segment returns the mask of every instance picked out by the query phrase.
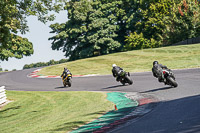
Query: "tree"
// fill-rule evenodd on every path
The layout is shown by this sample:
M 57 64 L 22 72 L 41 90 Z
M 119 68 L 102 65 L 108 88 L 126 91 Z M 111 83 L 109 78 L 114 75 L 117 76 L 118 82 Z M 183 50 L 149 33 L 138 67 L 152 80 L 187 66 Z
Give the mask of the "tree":
M 149 48 L 161 46 L 185 39 L 198 36 L 200 31 L 199 3 L 194 0 L 183 1 L 175 0 L 147 0 L 149 1 L 141 0 L 72 0 L 67 2 L 65 8 L 68 12 L 69 21 L 65 23 L 59 24 L 57 23 L 50 26 L 52 30 L 51 33 L 57 34 L 48 39 L 52 41 L 52 50 L 61 50 L 65 52 L 65 56 L 72 60 L 89 57 L 97 55 L 102 55 L 115 52 L 126 50 L 142 48 Z
M 73 0 L 68 2 L 66 8 L 68 12 L 68 16 L 69 20 L 65 23 L 59 24 L 58 23 L 51 25 L 52 33 L 56 33 L 56 35 L 48 39 L 53 41 L 52 44 L 52 50 L 61 50 L 61 49 L 65 52 L 65 56 L 71 60 L 88 57 L 95 55 L 95 51 L 99 55 L 107 54 L 113 52 L 120 51 L 121 45 L 120 40 L 117 33 L 120 29 L 118 23 L 120 23 L 118 19 L 121 13 L 118 7 L 122 2 L 122 0 L 118 0 L 110 1 L 111 0 L 99 1 L 101 0 L 93 1 L 84 0 L 78 1 Z M 123 36 L 124 39 L 124 33 Z
M 26 63 L 23 67 L 23 69 L 29 69 L 29 65 L 27 64 Z
M 183 0 L 177 3 L 174 3 L 172 10 L 172 11 L 169 16 L 166 16 L 164 20 L 166 25 L 166 28 L 162 31 L 164 31 L 163 35 L 163 42 L 166 44 L 171 44 L 188 39 L 188 38 L 192 38 L 200 36 L 200 5 L 198 1 L 194 0 Z
M 64 63 L 68 61 L 68 59 L 62 59 L 58 61 L 60 63 L 58 64 Z
M 82 58 L 89 57 L 96 55 L 101 55 L 110 53 L 120 51 L 124 48 L 126 38 L 125 37 L 130 35 L 130 32 L 135 32 L 138 34 L 143 34 L 144 40 L 148 39 L 154 42 L 154 44 L 147 47 L 154 47 L 160 45 L 159 41 L 162 35 L 162 32 L 165 25 L 163 21 L 163 17 L 168 14 L 171 7 L 171 1 L 167 0 L 157 1 L 159 0 L 151 0 L 147 1 L 141 0 L 101 0 L 83 0 L 77 1 L 78 0 L 73 0 L 68 2 L 66 7 L 68 14 L 69 21 L 65 23 L 59 24 L 58 23 L 51 25 L 52 33 L 56 33 L 56 35 L 48 39 L 53 41 L 52 44 L 52 50 L 60 50 L 62 49 L 66 56 L 71 60 Z
M 38 19 L 44 23 L 51 20 L 55 19 L 54 15 L 49 15 L 48 17 L 48 12 L 50 11 L 54 11 L 58 12 L 62 7 L 61 2 L 62 4 L 63 0 L 39 0 L 35 1 L 31 0 L 1 0 L 0 3 L 0 55 L 0 60 L 8 60 L 9 57 L 21 58 L 24 56 L 29 56 L 34 53 L 33 52 L 33 48 L 32 43 L 28 41 L 28 39 L 20 37 L 18 33 L 25 34 L 28 30 L 27 22 L 26 17 L 31 15 L 38 16 Z
M 140 4 L 133 14 L 132 17 L 133 22 L 131 24 L 135 26 L 128 25 L 130 28 L 131 34 L 126 37 L 126 39 L 127 43 L 124 48 L 126 50 L 131 49 L 144 48 L 144 46 L 153 47 L 158 47 L 160 46 L 172 44 L 186 39 L 196 37 L 200 35 L 200 6 L 198 1 L 194 0 L 187 0 L 189 1 L 184 0 L 180 1 L 176 0 L 160 0 L 162 1 L 154 0 L 144 1 L 141 6 Z M 137 27 L 135 28 L 132 27 Z M 150 40 L 148 41 L 145 40 Z M 150 43 L 147 42 L 152 42 Z

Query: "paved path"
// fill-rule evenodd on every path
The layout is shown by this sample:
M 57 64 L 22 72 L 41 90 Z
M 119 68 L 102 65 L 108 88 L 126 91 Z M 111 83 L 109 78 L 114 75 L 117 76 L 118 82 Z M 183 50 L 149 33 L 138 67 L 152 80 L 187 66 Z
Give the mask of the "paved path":
M 112 132 L 123 133 L 147 133 L 152 132 L 157 133 L 164 132 L 168 133 L 179 132 L 181 133 L 186 132 L 200 132 L 200 69 L 176 70 L 173 71 L 175 74 L 177 81 L 179 85 L 177 88 L 171 88 L 159 82 L 153 77 L 151 72 L 139 73 L 132 73 L 131 76 L 134 82 L 132 86 L 123 86 L 114 79 L 111 75 L 91 77 L 85 77 L 73 78 L 72 87 L 63 89 L 61 79 L 47 79 L 27 78 L 26 74 L 27 75 L 35 69 L 28 69 L 30 70 L 17 71 L 4 73 L 0 73 L 0 86 L 5 85 L 7 90 L 39 91 L 113 91 L 132 92 L 136 92 L 153 95 L 160 99 L 158 106 L 150 113 L 133 122 L 126 125 L 125 127 L 117 129 Z

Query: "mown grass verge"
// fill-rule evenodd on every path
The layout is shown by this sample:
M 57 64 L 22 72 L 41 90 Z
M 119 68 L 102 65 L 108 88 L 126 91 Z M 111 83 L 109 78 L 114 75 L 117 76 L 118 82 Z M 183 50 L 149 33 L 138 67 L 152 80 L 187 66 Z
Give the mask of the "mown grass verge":
M 127 71 L 132 72 L 138 72 L 151 71 L 153 61 L 156 60 L 160 63 L 168 66 L 169 68 L 174 69 L 193 68 L 200 67 L 200 44 L 195 44 L 191 45 L 186 45 L 174 46 L 158 48 L 150 49 L 137 50 L 125 52 L 116 53 L 107 55 L 90 58 L 73 61 L 57 65 L 46 67 L 42 69 L 39 73 L 39 74 L 46 75 L 60 75 L 62 72 L 64 67 L 66 67 L 71 71 L 73 75 L 99 74 L 111 74 L 112 65 L 113 63 L 118 65 L 122 67 Z
M 106 100 L 106 94 L 99 92 L 32 92 L 24 91 L 26 92 L 18 91 L 7 91 L 8 100 L 9 99 L 13 101 L 5 106 L 0 110 L 0 133 L 35 133 L 62 132 L 66 132 L 78 127 L 78 126 L 83 125 L 92 120 L 98 117 L 104 113 L 108 111 L 113 109 L 114 105 L 110 102 Z

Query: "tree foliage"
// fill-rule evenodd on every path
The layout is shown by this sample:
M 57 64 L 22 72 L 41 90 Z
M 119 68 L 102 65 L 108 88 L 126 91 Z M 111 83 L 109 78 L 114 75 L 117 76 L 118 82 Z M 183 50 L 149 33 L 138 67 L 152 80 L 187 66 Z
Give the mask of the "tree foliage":
M 116 16 L 118 11 L 116 7 L 117 7 L 118 1 L 110 2 L 112 1 L 87 1 L 89 0 L 73 1 L 73 0 L 67 3 L 66 8 L 68 12 L 68 16 L 69 20 L 65 23 L 61 24 L 57 24 L 51 25 L 52 31 L 51 33 L 56 33 L 57 35 L 50 38 L 50 40 L 53 40 L 52 45 L 53 50 L 58 49 L 56 50 L 62 49 L 66 56 L 70 56 L 70 60 L 81 58 L 89 57 L 94 55 L 94 51 L 101 55 L 113 52 L 118 50 L 121 46 L 118 40 L 117 41 L 118 36 L 116 32 L 119 30 L 119 26 L 115 23 L 118 21 Z
M 25 34 L 28 30 L 28 29 L 26 17 L 32 15 L 37 16 L 39 20 L 43 22 L 44 23 L 51 20 L 55 19 L 54 15 L 49 15 L 47 14 L 51 11 L 55 11 L 57 12 L 62 9 L 62 5 L 63 0 L 34 0 L 1 0 L 0 3 L 0 55 L 0 60 L 8 60 L 9 57 L 21 58 L 24 56 L 28 56 L 32 54 L 33 54 L 33 48 L 32 43 L 28 41 L 28 39 L 20 37 L 18 33 Z
M 200 27 L 199 26 L 200 19 L 199 14 L 199 2 L 196 0 L 156 0 L 72 0 L 67 2 L 65 8 L 68 12 L 68 16 L 69 20 L 65 23 L 59 24 L 57 23 L 50 26 L 52 30 L 51 33 L 55 33 L 56 35 L 48 39 L 52 41 L 52 50 L 62 50 L 65 52 L 65 56 L 70 58 L 71 60 L 116 52 L 126 50 L 157 47 L 174 43 L 174 42 L 193 37 L 199 36 Z
M 48 62 L 36 62 L 38 63 L 25 64 L 23 67 L 23 69 L 35 68 L 40 67 L 53 65 L 58 64 L 64 63 L 68 61 L 68 59 L 62 59 L 58 61 L 56 61 L 52 59 L 53 60 L 51 60 Z
M 159 43 L 154 40 L 153 38 L 149 39 L 144 38 L 143 33 L 137 34 L 135 31 L 134 34 L 132 33 L 131 32 L 129 36 L 126 36 L 126 40 L 125 41 L 127 42 L 125 46 L 124 45 L 124 49 L 125 51 L 137 49 L 151 48 L 158 47 Z
M 166 24 L 166 28 L 163 31 L 163 43 L 166 44 L 170 44 L 178 42 L 176 41 L 181 41 L 185 40 L 189 38 L 192 38 L 200 36 L 200 5 L 198 1 L 196 0 L 184 0 L 173 4 L 172 13 L 171 11 L 170 15 L 165 17 L 164 20 Z
M 136 33 L 140 35 L 142 34 L 144 39 L 152 40 L 153 39 L 156 44 L 157 45 L 152 44 L 151 46 L 159 46 L 172 44 L 186 39 L 195 37 L 200 36 L 200 15 L 199 17 L 200 10 L 200 6 L 198 1 L 196 0 L 184 0 L 180 1 L 176 0 L 151 0 L 147 2 L 145 2 L 145 8 L 138 8 L 139 10 L 139 14 L 134 14 L 140 18 L 138 22 L 134 23 L 134 26 L 137 27 L 135 31 Z M 138 48 L 131 44 L 136 43 L 137 42 L 133 39 L 132 38 L 133 42 L 130 41 L 133 36 L 131 33 L 127 38 L 127 43 L 125 47 L 125 49 L 130 46 L 129 50 L 130 49 Z M 148 43 L 145 44 L 150 46 Z M 142 47 L 144 45 L 141 45 L 141 49 Z

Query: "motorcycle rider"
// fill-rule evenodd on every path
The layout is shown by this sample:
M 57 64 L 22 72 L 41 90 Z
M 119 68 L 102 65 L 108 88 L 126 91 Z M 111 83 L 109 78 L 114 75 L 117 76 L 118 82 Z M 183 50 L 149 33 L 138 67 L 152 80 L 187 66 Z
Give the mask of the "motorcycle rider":
M 153 64 L 152 72 L 154 77 L 158 78 L 158 81 L 161 82 L 165 82 L 164 76 L 162 70 L 164 69 L 168 69 L 166 70 L 172 71 L 166 67 L 168 66 L 163 65 L 158 63 L 158 61 L 154 61 Z
M 120 67 L 115 64 L 113 64 L 112 67 L 113 67 L 112 70 L 113 77 L 117 77 L 116 80 L 116 81 L 120 81 L 120 75 L 124 70 Z M 129 72 L 128 75 L 130 76 Z
M 70 71 L 65 67 L 63 72 L 61 76 L 62 78 L 62 75 L 64 80 L 68 74 L 71 74 L 72 75 Z

